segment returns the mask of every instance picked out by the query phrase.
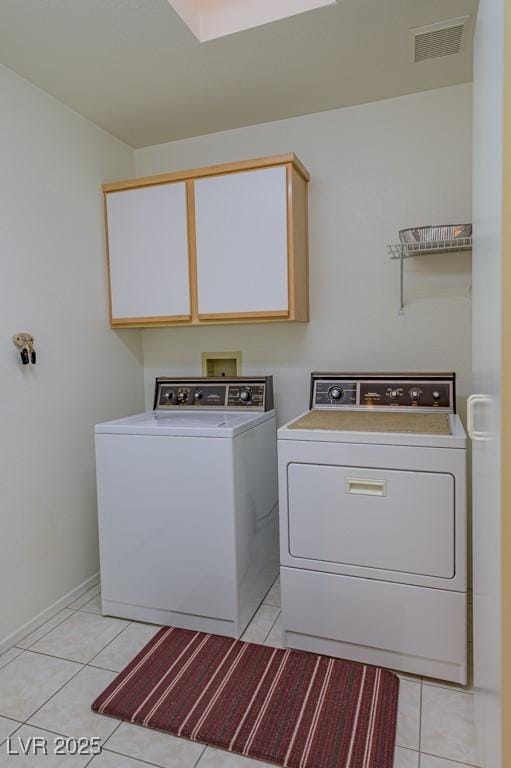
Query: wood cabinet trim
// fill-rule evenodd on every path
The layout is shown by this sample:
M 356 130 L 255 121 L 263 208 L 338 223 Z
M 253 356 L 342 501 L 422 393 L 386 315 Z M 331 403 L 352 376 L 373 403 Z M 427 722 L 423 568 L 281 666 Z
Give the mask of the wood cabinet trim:
M 112 321 L 112 328 L 149 328 L 172 327 L 201 327 L 240 324 L 253 324 L 286 323 L 292 320 L 287 314 L 284 316 L 278 316 L 273 314 L 269 316 L 258 316 L 252 313 L 248 313 L 246 317 L 238 317 L 215 316 L 210 319 L 202 319 L 192 320 L 190 316 L 182 320 L 175 317 L 163 318 L 125 318 Z M 294 322 L 308 322 L 304 319 L 296 318 Z
M 295 154 L 291 153 L 286 155 L 279 155 L 197 168 L 122 181 L 104 184 L 102 188 L 105 193 L 110 193 L 143 187 L 201 178 L 209 176 L 217 176 L 232 173 L 266 168 L 281 165 L 291 164 L 304 180 L 308 181 L 310 177 L 308 171 Z
M 222 313 L 199 314 L 198 319 L 201 321 L 216 321 L 255 318 L 289 318 L 289 310 L 276 310 L 274 311 L 265 311 Z
M 308 224 L 308 183 L 297 174 L 295 169 L 291 167 L 290 171 L 293 178 L 292 185 L 292 215 L 291 219 L 292 241 L 292 246 L 290 250 L 290 258 L 293 264 L 294 309 L 293 320 L 307 322 L 309 318 L 309 260 L 308 245 L 309 241 Z
M 193 180 L 186 180 L 187 214 L 188 245 L 189 265 L 190 306 L 191 317 L 194 321 L 199 318 L 198 307 L 198 283 L 197 260 L 196 233 L 195 187 Z
M 153 327 L 178 324 L 182 325 L 185 324 L 190 325 L 192 320 L 191 315 L 171 315 L 173 316 L 137 317 L 114 318 L 111 323 L 112 327 Z
M 107 198 L 106 194 L 103 194 L 104 223 L 105 239 L 106 262 L 107 276 L 108 300 L 108 307 L 110 326 L 113 327 L 112 297 L 112 286 L 111 271 L 109 247 L 108 211 L 107 206 Z
M 288 304 L 289 316 L 295 318 L 295 292 L 294 288 L 295 284 L 294 253 L 294 239 L 293 218 L 294 214 L 293 207 L 293 166 L 289 163 L 286 167 L 286 183 L 287 237 L 287 259 L 288 281 Z

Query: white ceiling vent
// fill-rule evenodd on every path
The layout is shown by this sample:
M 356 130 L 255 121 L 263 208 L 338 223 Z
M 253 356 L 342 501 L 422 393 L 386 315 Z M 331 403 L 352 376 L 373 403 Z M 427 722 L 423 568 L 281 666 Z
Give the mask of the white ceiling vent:
M 410 30 L 412 38 L 412 55 L 415 63 L 435 58 L 457 54 L 463 49 L 466 25 L 469 17 L 465 16 L 444 21 Z

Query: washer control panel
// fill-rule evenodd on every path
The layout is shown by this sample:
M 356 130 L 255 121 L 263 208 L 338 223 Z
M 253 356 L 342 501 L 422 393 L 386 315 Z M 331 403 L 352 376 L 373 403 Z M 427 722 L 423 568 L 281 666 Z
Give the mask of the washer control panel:
M 169 410 L 179 408 L 188 408 L 215 409 L 268 411 L 273 409 L 273 381 L 271 376 L 251 378 L 247 377 L 221 378 L 212 377 L 196 378 L 172 378 L 160 377 L 156 379 L 155 387 L 154 410 Z
M 316 409 L 383 410 L 410 410 L 455 412 L 455 373 L 433 374 L 385 374 L 369 373 L 365 374 L 321 373 L 313 373 L 311 383 L 311 408 Z

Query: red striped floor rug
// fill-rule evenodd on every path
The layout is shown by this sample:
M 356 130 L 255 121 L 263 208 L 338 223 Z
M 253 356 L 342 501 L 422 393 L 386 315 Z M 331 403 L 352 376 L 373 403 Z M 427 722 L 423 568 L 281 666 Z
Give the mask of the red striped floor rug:
M 96 712 L 204 743 L 250 757 L 292 768 L 393 768 L 399 680 L 393 673 L 377 668 L 303 652 L 279 649 L 182 629 L 163 628 L 114 680 L 91 706 Z

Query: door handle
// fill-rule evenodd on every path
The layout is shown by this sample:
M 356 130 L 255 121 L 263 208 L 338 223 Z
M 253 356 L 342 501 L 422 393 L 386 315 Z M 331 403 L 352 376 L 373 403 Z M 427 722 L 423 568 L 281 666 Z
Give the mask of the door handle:
M 355 495 L 363 495 L 378 496 L 382 497 L 387 495 L 387 482 L 373 479 L 353 478 L 346 478 L 346 492 Z
M 476 409 L 478 405 L 485 405 L 491 403 L 491 399 L 488 395 L 480 394 L 470 395 L 467 401 L 467 430 L 471 440 L 482 442 L 491 440 L 491 431 L 477 430 L 475 428 L 475 421 Z

